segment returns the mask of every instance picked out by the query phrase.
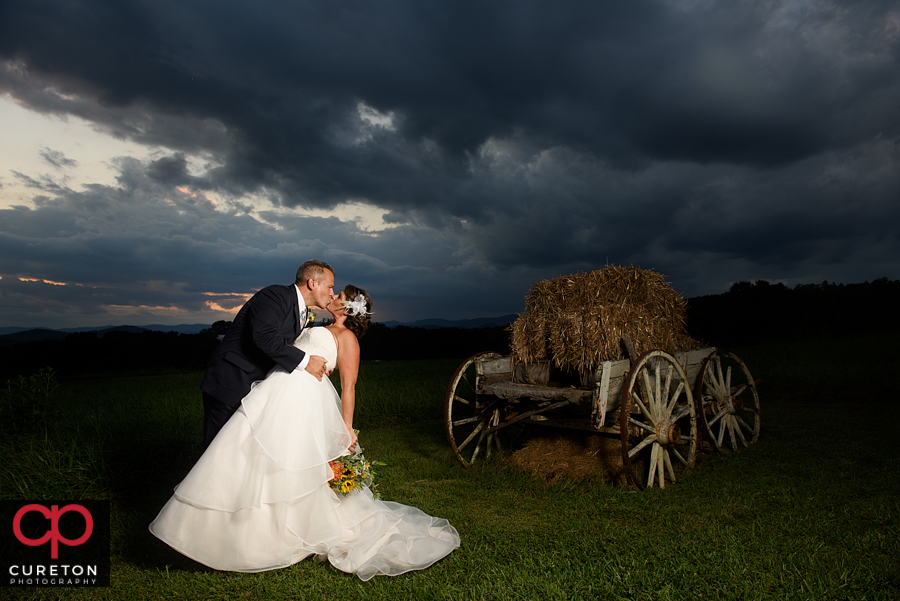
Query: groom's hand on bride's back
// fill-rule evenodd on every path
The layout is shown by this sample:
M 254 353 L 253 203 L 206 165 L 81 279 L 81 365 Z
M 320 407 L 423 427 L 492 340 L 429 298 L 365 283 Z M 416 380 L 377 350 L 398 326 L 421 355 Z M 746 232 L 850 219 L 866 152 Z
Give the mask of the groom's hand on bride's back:
M 311 355 L 305 370 L 321 381 L 326 372 L 326 359 L 323 357 L 315 355 Z

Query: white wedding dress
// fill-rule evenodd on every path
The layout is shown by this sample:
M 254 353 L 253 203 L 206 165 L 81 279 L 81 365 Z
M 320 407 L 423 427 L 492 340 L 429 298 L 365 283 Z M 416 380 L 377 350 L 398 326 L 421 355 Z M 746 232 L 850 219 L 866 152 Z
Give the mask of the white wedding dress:
M 334 492 L 327 483 L 332 474 L 327 462 L 347 453 L 351 439 L 342 419 L 339 395 L 327 377 L 320 381 L 301 369 L 290 372 L 276 366 L 264 381 L 256 383 L 234 415 L 227 422 L 151 524 L 150 531 L 173 548 L 196 561 L 219 570 L 256 572 L 286 567 L 312 555 L 325 558 L 337 568 L 366 580 L 378 574 L 395 575 L 428 567 L 460 546 L 459 533 L 446 520 L 432 517 L 415 508 L 388 501 L 375 500 L 368 487 L 343 496 Z M 325 327 L 306 328 L 294 344 L 308 353 L 325 357 L 331 370 L 335 365 L 337 352 L 334 337 Z

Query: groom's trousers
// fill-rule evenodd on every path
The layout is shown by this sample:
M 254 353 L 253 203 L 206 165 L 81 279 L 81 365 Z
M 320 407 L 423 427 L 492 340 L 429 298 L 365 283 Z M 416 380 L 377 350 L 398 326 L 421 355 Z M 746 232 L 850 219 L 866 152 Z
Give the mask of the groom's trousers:
M 204 450 L 208 447 L 218 432 L 230 418 L 236 410 L 236 407 L 230 407 L 205 392 L 203 393 L 204 415 L 203 434 L 204 446 Z

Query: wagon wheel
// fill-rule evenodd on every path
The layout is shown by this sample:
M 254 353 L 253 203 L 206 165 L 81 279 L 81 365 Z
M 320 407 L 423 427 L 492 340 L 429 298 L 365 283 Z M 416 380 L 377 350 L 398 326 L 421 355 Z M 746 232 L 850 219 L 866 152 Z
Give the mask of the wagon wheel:
M 495 396 L 478 394 L 476 390 L 478 376 L 477 369 L 478 361 L 500 357 L 499 353 L 486 352 L 473 355 L 459 366 L 449 384 L 445 404 L 445 427 L 449 444 L 458 461 L 465 467 L 469 467 L 479 459 L 489 457 L 493 450 L 502 451 L 499 432 L 487 433 L 488 428 L 499 424 L 504 405 Z
M 654 349 L 642 355 L 633 365 L 622 394 L 620 417 L 623 462 L 630 479 L 640 488 L 664 487 L 694 467 L 698 440 L 695 404 L 684 370 L 670 354 Z
M 707 433 L 711 444 L 717 450 L 727 450 L 736 451 L 747 447 L 758 440 L 760 429 L 760 404 L 755 382 L 746 366 L 741 359 L 729 351 L 716 350 L 704 360 L 697 382 L 697 393 L 698 405 L 702 405 L 699 417 L 702 430 Z

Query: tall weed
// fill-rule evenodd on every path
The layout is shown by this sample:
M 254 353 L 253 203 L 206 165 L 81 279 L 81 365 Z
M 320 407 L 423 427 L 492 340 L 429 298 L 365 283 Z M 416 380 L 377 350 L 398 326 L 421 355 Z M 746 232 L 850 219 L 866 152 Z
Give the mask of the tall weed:
M 53 412 L 51 397 L 58 387 L 55 369 L 44 367 L 37 372 L 28 376 L 20 375 L 14 378 L 7 380 L 6 387 L 0 390 L 0 423 L 5 430 L 13 432 L 30 432 L 42 427 Z

